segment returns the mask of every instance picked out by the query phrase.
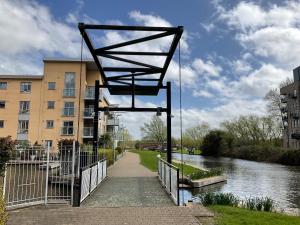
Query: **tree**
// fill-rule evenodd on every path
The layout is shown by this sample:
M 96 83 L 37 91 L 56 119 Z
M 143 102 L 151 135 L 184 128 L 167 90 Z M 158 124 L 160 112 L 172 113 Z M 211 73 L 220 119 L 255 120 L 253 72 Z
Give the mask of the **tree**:
M 224 131 L 220 130 L 211 130 L 204 138 L 201 146 L 202 154 L 202 155 L 206 155 L 219 156 L 221 155 L 223 151 L 227 150 L 229 147 L 230 142 L 227 142 L 226 134 Z
M 210 128 L 208 124 L 207 123 L 203 123 L 199 125 L 194 127 L 188 128 L 185 131 L 183 135 L 183 145 L 187 147 L 199 148 L 204 137 L 209 131 Z
M 293 79 L 292 79 L 289 77 L 287 77 L 286 80 L 282 81 L 279 85 L 280 88 L 284 87 L 293 83 Z
M 143 139 L 148 140 L 155 141 L 161 144 L 162 146 L 165 141 L 166 141 L 167 131 L 165 124 L 159 116 L 154 115 L 149 123 L 143 123 L 145 124 L 141 127 L 141 131 L 143 135 Z
M 122 128 L 119 134 L 122 137 L 120 137 L 122 141 L 119 142 L 119 146 L 123 149 L 128 148 L 132 148 L 134 147 L 134 143 L 132 135 L 129 133 L 128 129 L 124 128 Z
M 5 167 L 5 163 L 12 157 L 15 150 L 15 141 L 12 140 L 11 136 L 6 136 L 8 137 L 1 137 L 0 140 L 0 176 L 3 176 L 3 174 Z
M 265 96 L 264 98 L 267 102 L 267 109 L 270 115 L 276 119 L 280 119 L 280 121 L 282 117 L 281 108 L 281 99 L 279 89 L 271 89 Z
M 102 135 L 101 134 L 100 141 L 101 145 L 105 148 L 112 146 L 113 142 L 112 144 L 112 137 L 110 133 L 106 133 Z

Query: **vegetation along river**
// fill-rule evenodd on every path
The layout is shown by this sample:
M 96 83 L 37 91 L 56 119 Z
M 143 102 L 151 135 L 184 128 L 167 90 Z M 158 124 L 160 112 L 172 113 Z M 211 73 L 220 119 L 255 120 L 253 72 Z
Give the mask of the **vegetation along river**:
M 184 161 L 192 165 L 196 165 L 205 168 L 223 168 L 224 174 L 227 178 L 227 183 L 213 185 L 203 188 L 191 190 L 184 190 L 183 193 L 185 202 L 190 199 L 197 201 L 197 194 L 210 191 L 221 192 L 230 192 L 243 199 L 246 197 L 262 197 L 266 196 L 271 198 L 276 201 L 277 207 L 286 211 L 290 211 L 297 214 L 300 214 L 300 167 L 286 166 L 278 164 L 259 162 L 221 157 L 209 157 L 197 155 L 185 155 L 183 157 Z M 173 158 L 180 161 L 180 154 L 174 153 Z

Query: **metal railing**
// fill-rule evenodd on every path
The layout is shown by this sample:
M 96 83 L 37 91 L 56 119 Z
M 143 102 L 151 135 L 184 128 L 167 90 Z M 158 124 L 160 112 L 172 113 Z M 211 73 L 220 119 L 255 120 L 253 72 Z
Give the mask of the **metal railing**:
M 160 179 L 162 185 L 170 196 L 174 202 L 175 204 L 180 205 L 179 192 L 179 169 L 173 165 L 158 157 L 158 173 L 159 181 Z
M 106 125 L 113 126 L 118 126 L 119 124 L 119 119 L 107 119 Z
M 64 89 L 63 90 L 63 97 L 75 97 L 75 90 L 77 89 L 71 88 L 66 88 Z
M 103 159 L 87 167 L 83 168 L 80 169 L 80 203 L 85 200 L 106 177 L 107 175 L 107 163 L 106 159 Z
M 94 108 L 85 108 L 84 111 L 84 117 L 87 118 L 93 118 L 94 114 Z

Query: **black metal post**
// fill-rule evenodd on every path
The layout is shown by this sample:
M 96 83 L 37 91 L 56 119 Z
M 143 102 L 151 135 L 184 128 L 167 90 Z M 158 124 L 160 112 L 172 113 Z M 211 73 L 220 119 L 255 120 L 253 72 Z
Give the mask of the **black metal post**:
M 95 88 L 94 111 L 93 128 L 93 153 L 94 157 L 93 158 L 93 162 L 91 163 L 95 163 L 98 158 L 98 125 L 99 115 L 98 111 L 99 105 L 99 80 L 96 80 L 95 83 Z
M 167 162 L 170 163 L 171 163 L 172 159 L 172 152 L 171 135 L 171 82 L 167 82 L 167 87 L 166 91 L 167 99 Z

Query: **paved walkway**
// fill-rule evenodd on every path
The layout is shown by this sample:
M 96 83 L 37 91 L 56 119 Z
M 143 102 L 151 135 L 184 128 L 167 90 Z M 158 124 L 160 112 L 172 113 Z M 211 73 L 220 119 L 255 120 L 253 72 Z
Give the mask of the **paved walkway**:
M 66 225 L 143 225 L 197 225 L 201 224 L 196 217 L 204 218 L 213 216 L 214 215 L 199 205 L 191 207 L 180 207 L 176 206 L 164 207 L 132 207 L 110 208 L 79 208 L 63 206 L 34 207 L 10 212 L 9 217 L 8 225 Z
M 140 164 L 139 156 L 135 153 L 127 152 L 124 157 L 115 163 L 116 164 L 108 169 L 108 179 L 82 203 L 82 206 L 87 207 L 135 207 L 140 206 L 144 207 L 174 206 L 173 202 L 162 187 L 157 178 L 157 173 L 151 171 Z

